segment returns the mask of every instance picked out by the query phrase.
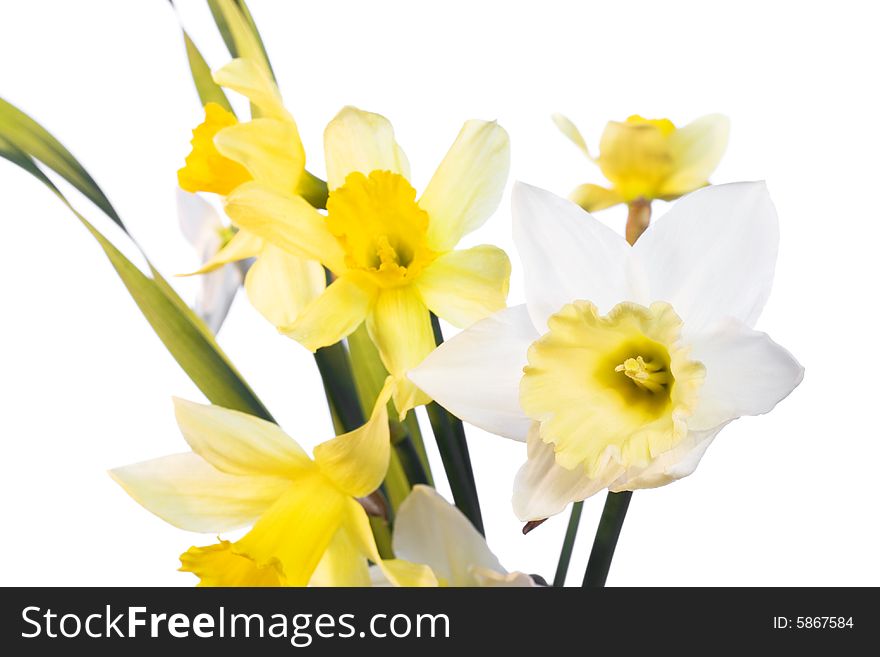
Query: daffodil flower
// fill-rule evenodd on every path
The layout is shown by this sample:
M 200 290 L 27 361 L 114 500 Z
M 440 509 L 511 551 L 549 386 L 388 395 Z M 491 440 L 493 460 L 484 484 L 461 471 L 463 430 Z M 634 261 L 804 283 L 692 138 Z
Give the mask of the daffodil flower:
M 461 237 L 479 227 L 494 212 L 501 198 L 509 165 L 509 144 L 506 132 L 494 122 L 467 121 L 420 198 L 409 181 L 409 164 L 395 138 L 390 122 L 380 115 L 346 107 L 328 124 L 324 135 L 329 195 L 325 217 L 295 194 L 256 180 L 240 185 L 226 198 L 226 211 L 237 225 L 287 253 L 318 260 L 334 274 L 336 280 L 291 323 L 279 329 L 311 350 L 336 343 L 364 322 L 387 370 L 401 383 L 394 391 L 394 404 L 400 413 L 429 400 L 404 378 L 405 372 L 419 363 L 435 346 L 429 311 L 457 326 L 465 326 L 504 307 L 509 283 L 510 263 L 503 250 L 485 245 L 463 250 L 453 250 Z
M 646 119 L 635 114 L 623 122 L 608 122 L 600 141 L 598 157 L 592 156 L 585 140 L 575 125 L 564 116 L 557 114 L 552 117 L 560 130 L 595 164 L 610 183 L 610 188 L 588 183 L 581 185 L 573 191 L 570 198 L 590 213 L 622 203 L 649 202 L 654 199 L 672 200 L 707 185 L 709 176 L 717 166 L 726 148 L 730 124 L 726 117 L 716 114 L 704 116 L 681 128 L 677 128 L 669 119 Z
M 221 221 L 218 214 L 210 204 L 197 195 L 177 189 L 178 218 L 183 234 L 194 248 L 203 263 L 211 260 L 234 234 Z M 249 265 L 249 261 L 238 261 L 224 265 L 202 277 L 201 286 L 195 299 L 194 308 L 197 315 L 202 318 L 211 331 L 216 334 L 222 325 L 241 285 Z
M 295 121 L 284 107 L 277 87 L 262 68 L 251 60 L 236 59 L 213 74 L 216 82 L 247 97 L 260 113 L 258 118 L 239 123 L 234 115 L 213 102 L 205 105 L 205 120 L 193 131 L 192 150 L 178 174 L 179 187 L 190 192 L 210 192 L 225 196 L 247 181 L 258 181 L 268 188 L 291 194 L 303 194 L 312 182 L 305 170 L 305 154 Z M 319 263 L 290 253 L 245 230 L 239 230 L 229 242 L 194 274 L 212 272 L 230 262 L 256 258 L 245 277 L 245 288 L 252 305 L 273 324 L 282 325 L 292 322 L 303 307 L 325 289 L 325 274 Z
M 447 341 L 410 374 L 413 380 L 454 414 L 495 434 L 528 442 L 528 458 L 515 479 L 514 511 L 521 520 L 538 520 L 560 512 L 570 502 L 584 499 L 603 489 L 619 491 L 662 486 L 692 473 L 713 439 L 726 424 L 741 416 L 767 413 L 800 383 L 804 371 L 791 354 L 753 327 L 770 293 L 778 244 L 778 226 L 775 210 L 762 182 L 707 187 L 681 199 L 632 246 L 573 203 L 536 188 L 518 183 L 513 196 L 514 237 L 524 265 L 527 304 L 504 309 Z
M 459 510 L 448 502 L 433 488 L 418 484 L 399 507 L 395 521 L 392 545 L 396 557 L 412 563 L 430 566 L 441 586 L 462 587 L 530 587 L 537 586 L 529 575 L 519 572 L 507 572 L 489 548 L 485 539 Z M 389 585 L 387 578 L 380 568 L 372 567 L 373 583 L 377 586 Z
M 197 573 L 205 585 L 272 585 L 305 586 L 320 566 L 325 578 L 343 586 L 369 583 L 368 559 L 379 565 L 390 582 L 399 585 L 429 585 L 436 582 L 427 568 L 380 559 L 366 513 L 357 500 L 378 488 L 387 470 L 390 450 L 387 409 L 391 385 L 386 385 L 368 422 L 360 428 L 320 444 L 314 449 L 314 460 L 275 424 L 232 410 L 175 399 L 177 423 L 193 452 L 177 454 L 112 470 L 111 475 L 138 503 L 170 524 L 188 531 L 218 533 L 254 525 L 240 540 L 190 550 L 182 558 L 184 569 Z

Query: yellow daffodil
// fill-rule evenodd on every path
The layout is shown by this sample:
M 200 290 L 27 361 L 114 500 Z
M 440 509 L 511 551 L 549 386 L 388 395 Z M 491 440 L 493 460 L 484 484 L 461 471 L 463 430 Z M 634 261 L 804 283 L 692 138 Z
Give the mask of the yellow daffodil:
M 191 531 L 217 533 L 253 525 L 249 532 L 236 542 L 191 549 L 182 556 L 183 569 L 196 573 L 204 585 L 272 585 L 305 586 L 320 568 L 323 581 L 339 585 L 359 585 L 369 583 L 368 560 L 378 564 L 389 581 L 398 585 L 429 585 L 437 581 L 427 568 L 380 559 L 366 513 L 356 499 L 370 494 L 380 485 L 388 466 L 390 444 L 386 406 L 392 386 L 386 385 L 368 422 L 360 428 L 316 446 L 313 460 L 275 424 L 232 410 L 175 400 L 177 423 L 193 452 L 173 455 L 112 470 L 111 475 L 142 506 L 173 525 Z
M 622 203 L 649 202 L 654 199 L 672 200 L 707 185 L 709 176 L 717 166 L 726 148 L 730 124 L 726 117 L 716 114 L 702 117 L 679 129 L 669 119 L 646 119 L 634 114 L 623 122 L 608 122 L 600 141 L 598 157 L 592 156 L 585 140 L 575 125 L 564 116 L 557 114 L 552 117 L 560 130 L 597 165 L 610 183 L 610 187 L 588 184 L 579 185 L 569 197 L 590 213 Z
M 329 123 L 324 134 L 329 194 L 326 217 L 292 192 L 257 180 L 240 185 L 226 198 L 226 211 L 237 225 L 285 252 L 319 261 L 337 277 L 321 296 L 310 303 L 291 324 L 280 325 L 280 330 L 312 350 L 340 341 L 364 322 L 386 368 L 400 383 L 394 393 L 394 403 L 400 414 L 428 399 L 402 376 L 435 348 L 429 310 L 457 326 L 466 326 L 505 306 L 511 265 L 503 250 L 485 245 L 463 250 L 453 250 L 461 237 L 479 227 L 495 210 L 501 198 L 509 165 L 509 144 L 506 132 L 494 122 L 467 121 L 420 198 L 409 181 L 409 165 L 387 118 L 347 106 Z
M 528 458 L 515 479 L 514 510 L 521 520 L 538 520 L 559 512 L 570 502 L 584 499 L 605 488 L 620 491 L 661 486 L 691 474 L 723 426 L 741 416 L 767 413 L 802 381 L 803 369 L 791 354 L 753 327 L 768 297 L 778 248 L 778 224 L 771 198 L 762 182 L 706 187 L 681 199 L 632 246 L 575 204 L 533 187 L 518 184 L 513 193 L 514 238 L 525 270 L 527 304 L 500 311 L 447 341 L 410 374 L 418 385 L 456 415 L 493 433 L 528 442 Z
M 506 571 L 489 548 L 485 539 L 462 513 L 432 488 L 418 484 L 399 507 L 395 521 L 393 540 L 393 549 L 396 556 L 409 562 L 428 565 L 441 586 L 462 587 L 531 587 L 537 584 L 525 573 Z M 374 585 L 381 586 L 390 584 L 381 569 L 375 566 L 372 570 Z
M 225 196 L 246 182 L 257 181 L 268 188 L 291 194 L 303 194 L 313 181 L 305 171 L 305 155 L 295 121 L 284 107 L 277 87 L 262 67 L 248 59 L 235 59 L 213 75 L 216 82 L 247 97 L 259 111 L 259 117 L 240 124 L 234 115 L 213 102 L 205 105 L 205 120 L 193 131 L 192 150 L 178 175 L 179 187 L 190 192 L 210 192 Z M 252 304 L 273 324 L 282 325 L 292 322 L 303 307 L 325 289 L 325 274 L 319 263 L 288 252 L 245 230 L 239 230 L 229 242 L 195 273 L 208 273 L 228 263 L 249 258 L 257 258 L 245 277 L 245 288 Z

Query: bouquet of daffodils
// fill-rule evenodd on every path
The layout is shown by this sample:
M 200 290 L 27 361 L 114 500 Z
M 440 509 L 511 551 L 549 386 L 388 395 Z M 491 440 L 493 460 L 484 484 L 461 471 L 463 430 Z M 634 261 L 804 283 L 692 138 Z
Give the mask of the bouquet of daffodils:
M 136 502 L 177 528 L 216 536 L 243 529 L 237 540 L 211 539 L 181 554 L 182 570 L 195 574 L 201 586 L 539 586 L 564 584 L 584 499 L 608 490 L 583 584 L 603 586 L 633 490 L 663 486 L 692 473 L 721 428 L 740 416 L 767 413 L 800 383 L 804 370 L 786 350 L 753 328 L 770 291 L 778 244 L 776 212 L 763 183 L 708 184 L 727 144 L 727 119 L 713 114 L 678 129 L 671 121 L 633 117 L 606 125 L 596 156 L 570 119 L 555 115 L 556 126 L 600 169 L 608 185 L 582 184 L 566 199 L 523 183 L 514 183 L 511 210 L 515 242 L 525 280 L 526 304 L 506 307 L 511 266 L 507 253 L 492 244 L 457 249 L 461 239 L 493 217 L 508 182 L 510 138 L 494 121 L 467 120 L 424 190 L 412 187 L 406 155 L 386 117 L 357 107 L 343 107 L 324 129 L 325 173 L 311 172 L 291 108 L 284 104 L 256 26 L 243 0 L 208 0 L 230 53 L 230 60 L 212 72 L 186 31 L 182 35 L 205 120 L 193 129 L 192 149 L 178 173 L 180 220 L 185 235 L 202 257 L 200 293 L 191 310 L 154 266 L 137 267 L 70 203 L 52 179 L 60 176 L 104 212 L 132 241 L 125 224 L 91 176 L 55 138 L 21 111 L 0 99 L 0 154 L 38 178 L 66 204 L 99 244 L 144 316 L 209 403 L 174 399 L 176 419 L 189 451 L 114 469 L 110 474 Z M 315 359 L 336 431 L 309 454 L 275 422 L 214 337 L 242 286 L 254 309 Z M 515 478 L 510 518 L 527 532 L 572 507 L 555 577 L 507 571 L 487 546 L 464 423 L 522 444 L 523 464 Z M 425 404 L 444 472 L 432 472 L 414 409 Z M 619 204 L 629 207 L 625 239 L 590 214 Z M 237 94 L 250 102 L 250 117 L 236 116 L 226 94 Z M 650 224 L 654 200 L 676 201 L 665 217 Z M 442 475 L 453 498 L 446 501 L 432 486 Z M 439 319 L 461 330 L 445 343 Z

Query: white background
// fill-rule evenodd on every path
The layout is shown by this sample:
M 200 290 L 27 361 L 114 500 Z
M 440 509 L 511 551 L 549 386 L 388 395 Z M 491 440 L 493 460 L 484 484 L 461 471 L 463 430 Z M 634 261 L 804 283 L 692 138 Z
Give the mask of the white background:
M 580 182 L 602 182 L 599 173 L 553 126 L 549 115 L 558 110 L 573 118 L 594 148 L 605 122 L 638 113 L 685 123 L 706 113 L 723 112 L 733 120 L 729 149 L 713 181 L 766 179 L 780 214 L 782 239 L 774 292 L 758 326 L 792 351 L 806 367 L 806 381 L 769 416 L 739 420 L 722 432 L 693 476 L 669 487 L 635 493 L 610 576 L 611 585 L 880 585 L 877 468 L 880 459 L 877 241 L 878 237 L 877 11 L 870 3 L 545 2 L 291 2 L 250 0 L 288 106 L 299 122 L 312 170 L 322 174 L 321 133 L 326 123 L 344 103 L 380 112 L 392 119 L 421 190 L 466 118 L 497 118 L 513 137 L 512 177 L 564 194 Z M 0 162 L 0 213 L 3 229 L 0 339 L 2 436 L 0 583 L 7 585 L 191 585 L 193 576 L 175 572 L 179 552 L 212 539 L 171 528 L 135 504 L 104 473 L 110 467 L 186 449 L 172 418 L 170 397 L 202 398 L 155 337 L 86 230 L 37 181 Z M 175 179 L 201 111 L 190 80 L 177 20 L 167 2 L 54 1 L 8 2 L 0 28 L 0 93 L 56 134 L 94 175 L 158 267 L 168 275 L 194 269 L 196 258 L 178 231 L 174 200 Z M 220 336 L 221 343 L 288 432 L 309 447 L 332 432 L 312 358 L 303 348 L 276 333 L 240 296 Z M 507 567 L 552 577 L 567 513 L 524 538 L 508 504 L 513 476 L 526 447 L 470 428 L 469 437 L 490 543 Z M 214 67 L 228 59 L 202 0 L 179 1 L 185 26 Z M 522 302 L 521 274 L 510 237 L 509 198 L 469 243 L 494 242 L 511 252 L 514 266 L 510 303 Z M 579 583 L 604 495 L 588 499 L 568 583 Z M 622 230 L 623 213 L 612 209 L 598 216 Z M 108 222 L 74 194 L 76 203 L 106 229 Z M 196 282 L 177 278 L 175 285 L 191 300 Z

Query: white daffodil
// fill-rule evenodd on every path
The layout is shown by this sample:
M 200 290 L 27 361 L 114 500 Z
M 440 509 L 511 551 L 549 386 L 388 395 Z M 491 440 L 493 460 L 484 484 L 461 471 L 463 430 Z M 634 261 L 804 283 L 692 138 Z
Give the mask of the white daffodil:
M 432 488 L 418 484 L 400 506 L 396 517 L 393 538 L 393 550 L 397 558 L 416 564 L 424 564 L 431 568 L 441 586 L 462 587 L 531 587 L 536 585 L 529 575 L 519 572 L 508 573 L 488 547 L 485 539 L 462 513 Z M 391 585 L 381 569 L 375 566 L 370 569 L 374 585 L 387 586 Z
M 230 229 L 222 223 L 216 210 L 206 201 L 197 195 L 177 189 L 177 204 L 179 223 L 183 234 L 196 251 L 201 264 L 208 262 L 224 247 L 233 234 Z M 212 332 L 216 334 L 222 325 L 241 286 L 250 261 L 243 260 L 228 263 L 204 275 L 194 303 L 194 310 L 203 320 Z
M 528 459 L 515 478 L 514 511 L 521 520 L 537 520 L 560 512 L 570 502 L 584 499 L 605 488 L 618 491 L 657 487 L 691 474 L 721 427 L 741 416 L 767 413 L 802 381 L 803 369 L 790 353 L 753 328 L 770 292 L 778 247 L 778 222 L 764 183 L 741 183 L 708 187 L 684 197 L 633 245 L 570 201 L 520 183 L 513 194 L 514 237 L 524 266 L 527 304 L 503 310 L 467 329 L 435 350 L 410 376 L 418 386 L 459 417 L 493 433 L 528 442 Z

